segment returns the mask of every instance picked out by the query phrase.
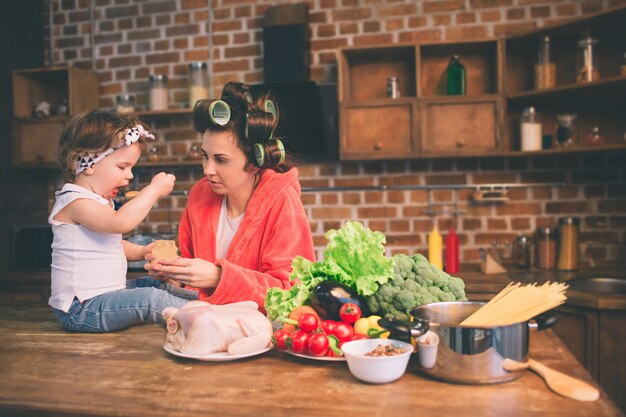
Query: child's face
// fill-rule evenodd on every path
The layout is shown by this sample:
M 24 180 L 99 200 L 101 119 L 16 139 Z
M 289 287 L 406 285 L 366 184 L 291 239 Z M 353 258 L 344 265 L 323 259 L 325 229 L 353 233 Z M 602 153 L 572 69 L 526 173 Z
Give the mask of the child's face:
M 247 169 L 248 165 L 247 159 L 243 151 L 237 147 L 234 139 L 229 132 L 211 132 L 208 130 L 204 133 L 202 142 L 203 162 L 203 170 L 208 179 L 213 191 L 218 194 L 225 195 L 235 195 L 241 191 L 248 190 L 254 185 L 256 169 Z
M 137 162 L 141 154 L 141 147 L 139 143 L 135 143 L 129 146 L 123 146 L 97 163 L 93 166 L 94 170 L 92 175 L 87 175 L 79 174 L 76 182 L 80 185 L 79 181 L 84 183 L 97 194 L 108 199 L 116 197 L 120 188 L 128 185 L 133 176 L 131 170 Z

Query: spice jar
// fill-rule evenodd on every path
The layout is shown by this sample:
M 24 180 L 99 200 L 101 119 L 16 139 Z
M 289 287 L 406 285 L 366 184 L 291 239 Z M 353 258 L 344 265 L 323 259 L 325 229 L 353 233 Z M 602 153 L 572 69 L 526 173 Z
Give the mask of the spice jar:
M 536 229 L 535 242 L 536 253 L 535 260 L 535 267 L 542 269 L 552 269 L 556 267 L 557 263 L 557 244 L 556 233 L 554 229 L 549 227 L 542 227 Z
M 395 99 L 400 97 L 399 88 L 399 84 L 398 77 L 394 76 L 390 77 L 388 77 L 387 82 L 387 97 Z
M 157 147 L 150 147 L 148 151 L 148 155 L 147 158 L 149 162 L 159 162 L 161 158 L 160 157 Z
M 521 151 L 538 151 L 542 149 L 542 129 L 540 113 L 536 112 L 535 107 L 529 107 L 524 110 L 520 120 L 521 140 Z
M 556 67 L 555 63 L 551 62 L 550 49 L 550 36 L 545 36 L 540 43 L 538 61 L 535 67 L 535 89 L 545 89 L 554 87 L 556 83 Z
M 135 96 L 128 94 L 121 95 L 116 95 L 116 107 L 115 109 L 117 113 L 131 113 L 135 111 L 134 106 Z
M 599 80 L 599 76 L 597 58 L 596 50 L 595 49 L 598 42 L 597 39 L 593 38 L 589 35 L 578 41 L 578 45 L 581 49 L 579 59 L 577 82 L 590 82 Z
M 159 74 L 150 75 L 149 79 L 150 83 L 150 109 L 154 111 L 162 111 L 168 109 L 168 97 L 167 80 L 167 76 Z
M 558 270 L 574 270 L 578 269 L 579 259 L 578 248 L 580 219 L 575 217 L 565 217 L 558 220 L 560 240 L 559 250 L 558 265 Z
M 587 135 L 585 142 L 588 145 L 602 145 L 606 143 L 606 139 L 602 134 L 599 127 L 597 126 L 593 126 Z
M 570 147 L 575 144 L 576 140 L 576 122 L 577 114 L 558 114 L 557 117 L 557 123 L 558 125 L 556 131 L 556 142 L 558 147 Z
M 207 64 L 204 62 L 193 62 L 189 64 L 189 93 L 190 107 L 193 108 L 198 100 L 208 99 L 208 83 Z

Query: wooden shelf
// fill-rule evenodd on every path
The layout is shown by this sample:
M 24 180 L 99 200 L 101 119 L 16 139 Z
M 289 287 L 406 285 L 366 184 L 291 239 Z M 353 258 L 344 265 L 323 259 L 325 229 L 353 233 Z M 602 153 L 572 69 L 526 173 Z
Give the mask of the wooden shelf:
M 446 86 L 446 77 L 447 67 L 453 55 L 459 55 L 460 61 L 465 66 L 466 76 L 467 96 L 481 96 L 487 94 L 496 94 L 502 91 L 501 75 L 502 61 L 502 42 L 495 39 L 447 43 L 441 42 L 424 44 L 420 44 L 418 57 L 419 67 L 418 97 L 437 97 L 445 94 Z
M 154 118 L 164 118 L 181 116 L 187 116 L 191 117 L 193 113 L 192 109 L 184 108 L 182 109 L 171 109 L 164 111 L 143 111 L 135 112 L 134 114 L 141 118 L 151 119 Z
M 522 92 L 508 95 L 508 101 L 509 105 L 518 106 L 538 105 L 545 106 L 558 106 L 566 103 L 579 102 L 581 106 L 588 107 L 595 104 L 620 103 L 626 102 L 626 76 L 617 76 L 593 82 L 567 85 L 544 90 L 535 90 Z
M 586 31 L 591 30 L 594 36 L 600 36 L 607 39 L 623 40 L 624 32 L 624 27 L 626 20 L 626 5 L 620 5 L 576 20 L 544 27 L 533 31 L 511 37 L 507 41 L 507 46 L 522 47 L 536 46 L 535 40 L 548 36 L 555 38 L 577 38 L 582 36 Z
M 583 145 L 566 148 L 554 148 L 538 151 L 529 152 L 515 151 L 508 152 L 503 156 L 508 156 L 512 157 L 519 156 L 534 156 L 551 155 L 570 154 L 594 152 L 611 151 L 617 151 L 626 150 L 626 141 L 622 144 L 610 144 L 594 146 L 583 146 Z
M 195 167 L 202 168 L 202 160 L 162 160 L 164 161 L 155 162 L 141 161 L 136 164 L 136 167 L 141 168 L 165 168 L 188 167 Z
M 387 79 L 393 76 L 398 78 L 398 88 L 401 97 L 416 97 L 417 93 L 416 84 L 416 45 L 395 45 L 393 46 L 362 48 L 346 48 L 341 50 L 339 54 L 339 101 L 362 101 L 387 98 Z
M 35 117 L 15 117 L 13 121 L 20 123 L 46 123 L 61 122 L 65 123 L 65 122 L 69 121 L 70 117 L 71 116 L 63 115 L 61 116 L 57 116 Z

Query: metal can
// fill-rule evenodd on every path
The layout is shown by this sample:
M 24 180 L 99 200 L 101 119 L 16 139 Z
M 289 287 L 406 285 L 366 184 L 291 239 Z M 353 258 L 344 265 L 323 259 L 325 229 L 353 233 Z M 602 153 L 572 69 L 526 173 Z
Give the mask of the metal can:
M 390 77 L 388 77 L 387 82 L 387 97 L 390 98 L 398 98 L 400 95 L 398 85 L 398 78 L 394 76 Z

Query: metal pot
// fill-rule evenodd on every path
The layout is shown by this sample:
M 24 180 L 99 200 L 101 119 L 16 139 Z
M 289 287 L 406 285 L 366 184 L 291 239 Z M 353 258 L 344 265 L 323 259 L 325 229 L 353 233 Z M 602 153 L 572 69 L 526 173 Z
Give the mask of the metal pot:
M 435 378 L 457 383 L 474 384 L 485 384 L 505 382 L 519 378 L 522 373 L 508 373 L 502 367 L 503 360 L 507 358 L 524 362 L 528 360 L 529 340 L 529 328 L 535 328 L 540 331 L 556 324 L 556 317 L 545 314 L 534 318 L 535 323 L 529 322 L 521 322 L 506 326 L 483 327 L 461 327 L 460 323 L 485 304 L 481 302 L 443 302 L 429 304 L 414 308 L 410 313 L 415 320 L 409 324 L 391 319 L 382 319 L 378 322 L 383 327 L 390 330 L 392 338 L 400 336 L 404 340 L 423 335 L 428 329 L 438 335 L 439 341 L 435 365 L 428 369 L 420 367 L 421 371 Z

